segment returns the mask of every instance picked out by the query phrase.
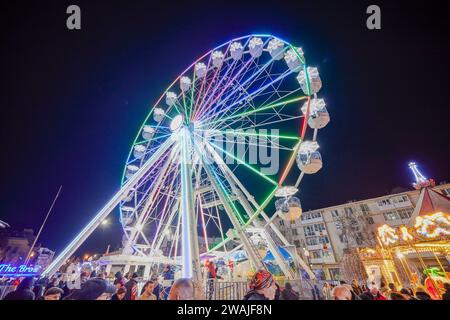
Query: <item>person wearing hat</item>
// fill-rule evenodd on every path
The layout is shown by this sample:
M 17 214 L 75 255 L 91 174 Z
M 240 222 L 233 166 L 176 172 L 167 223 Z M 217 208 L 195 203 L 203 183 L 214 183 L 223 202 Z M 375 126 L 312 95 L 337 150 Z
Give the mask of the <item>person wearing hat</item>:
M 40 300 L 60 300 L 64 292 L 61 288 L 56 287 L 52 287 L 52 288 L 47 289 L 44 294 L 43 297 L 40 298 Z
M 117 273 L 116 271 L 115 277 L 114 284 L 118 290 L 121 287 L 125 286 L 125 278 L 119 270 Z
M 103 279 L 99 278 L 92 278 L 85 282 L 81 289 L 75 291 L 65 298 L 64 300 L 106 300 L 110 298 L 112 294 L 116 293 L 116 289 L 114 285 Z
M 133 273 L 130 280 L 125 284 L 125 287 L 127 290 L 125 297 L 125 300 L 137 300 L 138 294 L 138 289 L 137 284 L 138 284 L 137 280 L 139 276 L 138 275 L 137 273 Z
M 274 300 L 277 288 L 274 280 L 271 274 L 266 270 L 258 270 L 255 274 L 250 282 L 249 286 L 251 290 L 245 295 L 244 300 Z

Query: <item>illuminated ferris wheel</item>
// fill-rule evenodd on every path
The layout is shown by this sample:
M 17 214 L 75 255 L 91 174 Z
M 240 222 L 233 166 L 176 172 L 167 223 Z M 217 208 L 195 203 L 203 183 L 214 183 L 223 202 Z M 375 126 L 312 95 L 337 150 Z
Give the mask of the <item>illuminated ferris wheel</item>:
M 260 232 L 270 220 L 264 210 L 275 195 L 281 195 L 284 207 L 299 204 L 291 194 L 283 194 L 282 185 L 296 158 L 303 173 L 310 174 L 319 171 L 322 162 L 315 137 L 318 129 L 324 127 L 330 120 L 324 101 L 315 97 L 322 85 L 317 69 L 307 67 L 302 49 L 270 35 L 250 35 L 229 41 L 211 50 L 191 64 L 166 90 L 152 108 L 134 142 L 127 161 L 122 184 L 126 184 L 149 160 L 152 165 L 121 203 L 121 220 L 125 234 L 124 245 L 131 252 L 151 256 L 184 257 L 183 266 L 198 265 L 199 255 L 209 252 L 225 252 L 241 246 L 254 265 L 259 266 L 261 262 L 252 240 L 255 232 Z M 255 147 L 266 146 L 277 152 L 285 167 L 270 175 L 264 174 L 258 162 L 250 159 L 258 149 Z M 315 129 L 312 141 L 303 141 L 307 126 L 301 126 L 306 115 L 311 128 Z M 199 249 L 199 238 L 203 238 L 203 247 Z M 195 271 L 187 270 L 188 275 Z
M 209 51 L 194 62 L 173 81 L 152 107 L 133 143 L 125 166 L 121 189 L 97 215 L 92 224 L 87 226 L 83 232 L 89 233 L 118 205 L 120 209 L 120 220 L 124 231 L 123 244 L 125 253 L 153 258 L 157 261 L 170 261 L 183 267 L 183 277 L 200 277 L 200 261 L 203 255 L 225 257 L 238 250 L 243 250 L 254 268 L 264 267 L 259 249 L 261 245 L 271 251 L 283 273 L 290 278 L 296 277 L 283 258 L 278 248 L 290 245 L 273 223 L 274 213 L 288 218 L 301 213 L 300 201 L 294 196 L 304 174 L 312 174 L 321 169 L 322 161 L 316 140 L 318 130 L 326 126 L 330 119 L 323 99 L 316 97 L 322 85 L 317 68 L 308 66 L 302 49 L 271 35 L 248 35 L 227 42 Z M 285 186 L 295 163 L 301 171 L 294 185 Z M 76 244 L 83 240 L 84 236 L 74 240 L 65 253 L 66 257 Z M 274 167 L 267 168 L 267 159 L 275 162 Z M 309 269 L 298 256 L 302 268 Z

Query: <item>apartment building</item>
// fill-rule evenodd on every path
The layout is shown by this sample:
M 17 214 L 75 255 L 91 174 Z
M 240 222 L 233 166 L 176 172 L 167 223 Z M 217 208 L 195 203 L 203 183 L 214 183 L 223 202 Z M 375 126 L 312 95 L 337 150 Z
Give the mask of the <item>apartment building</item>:
M 408 224 L 419 197 L 419 189 L 405 192 L 397 193 L 359 201 L 354 201 L 330 207 L 303 212 L 300 218 L 292 221 L 288 221 L 281 218 L 276 218 L 275 222 L 281 231 L 290 243 L 296 246 L 298 251 L 309 264 L 319 278 L 334 280 L 340 280 L 340 263 L 345 249 L 350 248 L 374 245 L 376 241 L 376 228 L 384 224 L 394 226 Z M 450 197 L 450 183 L 442 183 L 432 188 L 432 189 Z

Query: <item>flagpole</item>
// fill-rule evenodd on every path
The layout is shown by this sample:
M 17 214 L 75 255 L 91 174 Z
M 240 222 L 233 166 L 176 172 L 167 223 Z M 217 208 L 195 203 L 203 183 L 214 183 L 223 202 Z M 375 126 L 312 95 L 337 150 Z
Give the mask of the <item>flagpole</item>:
M 60 193 L 62 188 L 62 185 L 61 185 L 53 201 L 41 226 L 37 234 L 29 251 L 25 260 L 25 265 L 27 265 L 31 257 L 32 252 L 40 235 L 47 220 Z

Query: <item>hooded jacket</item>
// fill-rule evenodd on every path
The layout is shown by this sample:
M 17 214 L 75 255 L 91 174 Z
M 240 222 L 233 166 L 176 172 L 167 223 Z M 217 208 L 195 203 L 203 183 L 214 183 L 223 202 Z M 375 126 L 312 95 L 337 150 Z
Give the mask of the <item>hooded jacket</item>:
M 32 289 L 34 285 L 34 281 L 33 277 L 28 277 L 24 279 L 20 283 L 15 291 L 9 293 L 5 296 L 3 300 L 33 300 L 35 299 L 35 295 Z

